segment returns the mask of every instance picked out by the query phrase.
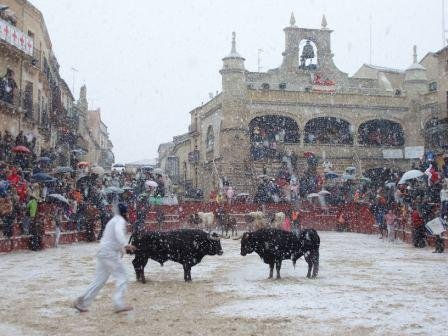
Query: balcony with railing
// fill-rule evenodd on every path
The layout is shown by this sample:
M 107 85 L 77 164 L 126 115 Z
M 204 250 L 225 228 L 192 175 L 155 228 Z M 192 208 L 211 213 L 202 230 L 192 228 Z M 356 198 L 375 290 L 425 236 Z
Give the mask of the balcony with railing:
M 9 47 L 11 47 L 15 50 L 22 52 L 32 57 L 33 57 L 34 44 L 33 39 L 13 25 L 6 21 L 0 18 L 0 30 L 3 34 L 0 34 L 0 43 Z
M 17 89 L 11 92 L 6 92 L 4 85 L 3 85 L 0 80 L 0 112 L 5 113 L 12 113 L 10 114 L 19 113 L 21 110 L 21 92 Z
M 195 164 L 199 162 L 200 156 L 199 150 L 195 150 L 188 153 L 188 162 L 192 164 Z
M 41 54 L 41 50 L 36 48 L 34 48 L 33 51 L 32 61 L 32 65 L 40 69 L 42 64 L 41 58 L 42 60 Z

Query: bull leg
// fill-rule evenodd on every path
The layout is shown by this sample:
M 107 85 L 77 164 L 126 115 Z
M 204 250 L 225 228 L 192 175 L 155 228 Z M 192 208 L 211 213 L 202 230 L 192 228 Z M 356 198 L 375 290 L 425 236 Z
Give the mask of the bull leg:
M 274 263 L 270 263 L 269 266 L 270 268 L 269 279 L 273 278 Z
M 144 274 L 144 269 L 148 261 L 148 258 L 140 255 L 136 255 L 132 262 L 135 270 L 136 276 L 136 281 L 140 281 L 139 280 L 143 283 L 146 283 L 146 280 Z
M 311 274 L 313 263 L 310 257 L 308 256 L 306 256 L 305 259 L 308 265 L 308 269 L 307 278 L 311 278 Z
M 318 274 L 319 268 L 319 253 L 318 251 L 314 253 L 312 258 L 313 262 L 313 269 L 312 278 L 316 278 Z
M 191 267 L 189 265 L 185 264 L 183 265 L 184 271 L 184 281 L 186 282 L 191 281 Z
M 276 269 L 277 275 L 277 279 L 280 279 L 281 278 L 280 273 L 281 266 L 282 264 L 282 260 L 280 260 L 276 262 Z

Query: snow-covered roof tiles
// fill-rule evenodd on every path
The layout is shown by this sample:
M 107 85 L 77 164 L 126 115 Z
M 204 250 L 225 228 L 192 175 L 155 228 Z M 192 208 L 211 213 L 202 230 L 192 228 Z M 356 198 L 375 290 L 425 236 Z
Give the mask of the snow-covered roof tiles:
M 386 72 L 401 74 L 405 73 L 404 72 L 403 70 L 391 68 L 379 66 L 368 64 L 364 64 L 365 66 L 379 71 Z

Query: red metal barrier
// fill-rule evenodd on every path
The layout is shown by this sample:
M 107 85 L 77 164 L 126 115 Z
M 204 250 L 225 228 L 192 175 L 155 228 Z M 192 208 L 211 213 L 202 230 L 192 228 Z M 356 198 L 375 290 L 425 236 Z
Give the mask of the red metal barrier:
M 360 233 L 371 234 L 376 232 L 375 220 L 367 204 L 350 203 L 339 206 L 329 206 L 326 210 L 305 201 L 299 212 L 299 219 L 303 228 L 314 228 L 321 231 L 331 231 L 339 229 Z M 167 230 L 182 228 L 188 226 L 188 219 L 191 214 L 198 212 L 215 212 L 220 207 L 239 220 L 239 229 L 245 230 L 244 215 L 254 211 L 260 211 L 262 207 L 256 204 L 244 204 L 240 203 L 219 205 L 215 203 L 186 202 L 179 205 L 171 206 L 157 206 L 163 211 L 165 218 L 162 229 Z M 46 248 L 54 246 L 54 224 L 52 218 L 54 211 L 54 206 L 50 204 L 39 204 L 39 220 L 42 224 L 44 229 L 43 243 Z M 27 249 L 29 245 L 29 236 L 23 236 L 20 232 L 19 224 L 15 223 L 13 229 L 13 238 L 0 238 L 0 252 L 8 252 L 21 249 Z M 64 221 L 60 241 L 61 245 L 86 240 L 86 232 L 76 230 L 76 224 Z M 398 238 L 410 242 L 410 223 L 404 218 L 403 225 L 397 230 Z M 263 210 L 267 212 L 286 212 L 292 208 L 289 204 L 266 204 Z M 158 229 L 154 209 L 148 212 L 146 228 L 152 230 Z M 100 229 L 100 223 L 96 220 L 95 229 L 97 235 Z M 130 224 L 128 230 L 132 229 Z

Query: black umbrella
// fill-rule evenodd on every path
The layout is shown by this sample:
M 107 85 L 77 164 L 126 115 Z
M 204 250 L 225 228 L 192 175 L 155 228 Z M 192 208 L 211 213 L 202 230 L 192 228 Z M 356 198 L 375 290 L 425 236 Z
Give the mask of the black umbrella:
M 34 180 L 38 182 L 48 182 L 56 180 L 51 176 L 45 173 L 35 173 L 37 174 L 33 174 L 31 178 Z

